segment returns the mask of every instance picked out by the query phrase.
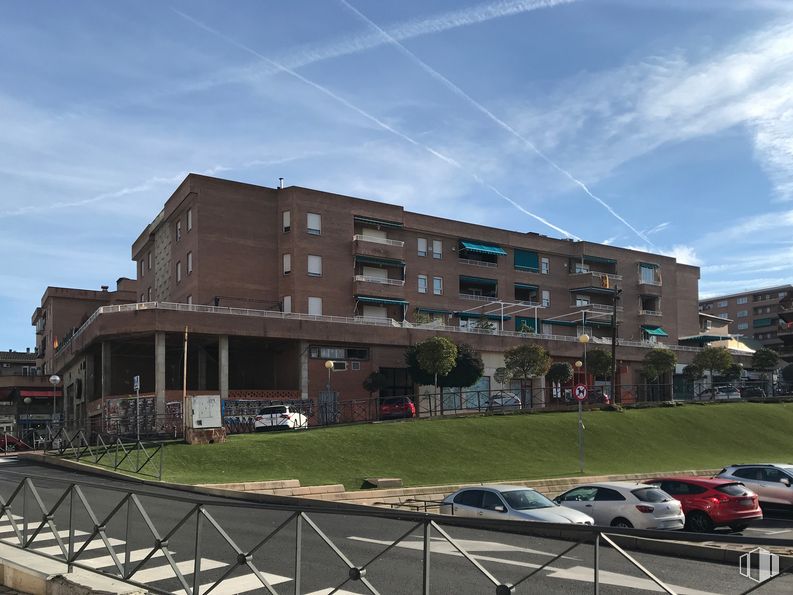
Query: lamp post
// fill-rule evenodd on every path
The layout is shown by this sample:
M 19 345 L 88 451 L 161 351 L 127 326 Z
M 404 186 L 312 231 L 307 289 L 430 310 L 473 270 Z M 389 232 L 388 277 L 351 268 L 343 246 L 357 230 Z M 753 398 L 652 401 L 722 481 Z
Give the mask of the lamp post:
M 328 375 L 326 388 L 329 393 L 331 390 L 331 373 L 334 367 L 334 361 L 330 360 L 327 360 L 324 365 L 327 370 Z
M 54 425 L 55 421 L 56 411 L 56 388 L 62 379 L 57 375 L 54 374 L 49 377 L 49 381 L 53 387 L 52 415 L 51 421 L 51 425 Z
M 30 427 L 30 406 L 32 402 L 32 397 L 26 397 L 22 400 L 26 407 L 26 423 L 29 431 L 31 431 L 29 425 Z M 22 435 L 24 438 L 24 431 Z M 32 441 L 29 442 L 32 443 Z
M 582 417 L 582 401 L 578 400 L 578 436 L 579 458 L 579 469 L 582 474 L 584 471 L 584 444 L 583 429 L 584 429 Z M 579 375 L 583 364 L 581 360 L 577 360 L 574 364 L 576 370 Z
M 583 345 L 583 364 L 584 380 L 584 384 L 588 386 L 587 366 L 586 361 L 586 348 L 590 338 L 588 334 L 584 333 L 578 337 L 578 341 Z

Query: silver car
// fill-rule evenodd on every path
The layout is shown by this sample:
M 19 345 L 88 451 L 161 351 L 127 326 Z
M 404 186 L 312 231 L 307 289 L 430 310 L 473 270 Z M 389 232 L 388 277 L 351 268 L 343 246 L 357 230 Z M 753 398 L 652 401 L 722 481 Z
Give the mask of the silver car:
M 485 485 L 473 487 L 463 488 L 446 497 L 440 507 L 441 514 L 475 518 L 521 520 L 570 524 L 570 523 L 592 525 L 595 521 L 586 514 L 559 506 L 536 490 L 522 486 L 508 485 Z
M 721 470 L 716 477 L 740 482 L 757 494 L 761 503 L 789 506 L 793 506 L 793 464 L 769 464 L 749 464 L 731 465 Z

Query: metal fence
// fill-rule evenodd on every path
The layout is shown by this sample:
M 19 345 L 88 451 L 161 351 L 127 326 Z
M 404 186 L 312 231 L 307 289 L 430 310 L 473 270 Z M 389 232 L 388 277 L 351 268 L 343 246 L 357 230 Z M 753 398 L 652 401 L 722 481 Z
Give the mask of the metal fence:
M 591 590 L 597 594 L 601 585 L 601 556 L 605 548 L 667 593 L 674 590 L 629 552 L 630 544 L 644 540 L 663 541 L 671 556 L 680 542 L 729 541 L 745 545 L 766 544 L 762 539 L 572 525 L 463 518 L 402 511 L 356 507 L 343 508 L 296 500 L 288 504 L 255 504 L 230 501 L 212 502 L 197 498 L 121 489 L 95 484 L 26 478 L 0 495 L 0 522 L 9 524 L 11 536 L 0 541 L 68 564 L 68 572 L 81 568 L 144 587 L 155 594 L 173 592 L 147 583 L 147 572 L 155 562 L 161 580 L 163 566 L 186 595 L 206 594 L 225 584 L 228 588 L 243 574 L 268 593 L 277 593 L 273 572 L 291 567 L 294 594 L 302 593 L 312 571 L 325 577 L 336 576 L 331 593 L 347 587 L 378 594 L 394 581 L 393 569 L 375 563 L 396 552 L 395 548 L 413 536 L 409 545 L 421 555 L 411 566 L 399 568 L 405 580 L 415 578 L 421 586 L 413 591 L 430 594 L 438 542 L 455 555 L 444 559 L 441 566 L 455 573 L 472 571 L 483 581 L 498 595 L 514 594 L 516 589 L 577 548 L 592 547 L 578 562 L 592 566 Z M 491 540 L 507 534 L 561 540 L 563 549 L 540 565 L 527 565 L 519 579 L 509 580 L 486 568 L 480 558 L 466 548 L 466 542 L 451 535 L 455 529 L 487 531 Z M 373 519 L 381 535 L 399 535 L 378 541 L 374 552 L 345 552 L 347 541 L 331 537 L 326 525 L 332 517 L 345 519 L 345 526 Z M 209 566 L 203 556 L 209 548 L 216 555 L 225 550 L 230 553 L 230 561 Z M 250 519 L 258 512 L 278 513 L 266 523 L 252 526 Z M 234 519 L 243 519 L 254 536 L 244 540 Z M 778 579 L 793 569 L 792 563 L 776 576 L 743 592 L 747 593 Z M 39 547 L 42 540 L 55 540 L 55 547 Z M 778 541 L 781 547 L 793 547 L 793 541 Z M 163 511 L 173 513 L 170 521 L 165 521 Z M 319 559 L 318 549 L 331 553 Z M 273 542 L 278 547 L 265 550 Z M 97 563 L 98 553 L 104 561 Z

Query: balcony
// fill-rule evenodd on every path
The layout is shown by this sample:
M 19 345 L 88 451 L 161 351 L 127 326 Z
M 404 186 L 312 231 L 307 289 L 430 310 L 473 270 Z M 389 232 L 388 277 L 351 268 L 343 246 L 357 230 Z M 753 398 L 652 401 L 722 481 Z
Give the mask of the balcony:
M 372 283 L 402 287 L 404 286 L 405 282 L 404 280 L 396 279 L 385 278 L 373 276 L 361 275 L 355 275 L 353 280 L 357 283 Z
M 498 264 L 495 262 L 490 262 L 470 259 L 464 258 L 459 258 L 458 262 L 469 265 L 488 268 L 497 268 Z
M 661 311 L 653 310 L 645 310 L 643 309 L 638 311 L 640 316 L 658 317 L 662 317 L 662 313 Z
M 780 322 L 777 332 L 777 337 L 787 343 L 793 341 L 793 322 Z
M 357 256 L 365 256 L 396 260 L 402 260 L 404 253 L 404 242 L 402 241 L 360 234 L 353 235 L 353 254 Z
M 613 306 L 608 304 L 603 304 L 591 303 L 589 304 L 574 304 L 570 307 L 579 310 L 587 310 L 597 312 L 602 312 L 611 313 L 613 310 Z M 625 307 L 617 305 L 616 312 L 622 312 Z
M 595 271 L 571 271 L 568 275 L 576 278 L 576 284 L 586 285 L 594 287 L 607 288 L 614 288 L 617 281 L 622 281 L 623 277 L 620 275 L 610 273 Z
M 355 275 L 353 279 L 355 294 L 361 294 L 373 297 L 403 299 L 405 280 L 377 277 L 366 275 Z
M 463 293 L 462 292 L 457 295 L 461 299 L 472 301 L 487 302 L 491 302 L 499 298 L 495 296 L 488 296 L 479 294 Z

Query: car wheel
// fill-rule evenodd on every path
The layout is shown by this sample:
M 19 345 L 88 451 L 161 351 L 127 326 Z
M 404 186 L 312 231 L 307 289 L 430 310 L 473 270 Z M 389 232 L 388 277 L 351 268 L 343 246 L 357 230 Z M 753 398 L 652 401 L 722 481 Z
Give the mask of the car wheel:
M 611 522 L 611 527 L 622 528 L 633 528 L 632 523 L 626 519 L 621 517 L 618 517 Z
M 714 525 L 712 520 L 706 513 L 699 511 L 693 511 L 688 515 L 686 520 L 689 531 L 700 533 L 708 533 L 713 531 Z
M 749 525 L 748 523 L 734 523 L 736 524 L 731 524 L 728 526 L 732 529 L 730 530 L 737 532 L 741 532 L 745 530 Z

